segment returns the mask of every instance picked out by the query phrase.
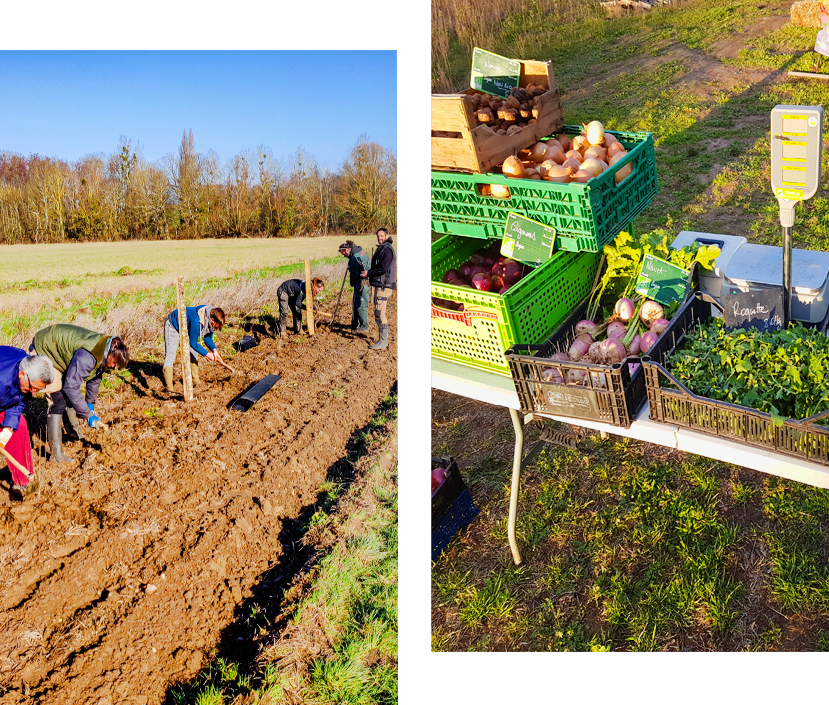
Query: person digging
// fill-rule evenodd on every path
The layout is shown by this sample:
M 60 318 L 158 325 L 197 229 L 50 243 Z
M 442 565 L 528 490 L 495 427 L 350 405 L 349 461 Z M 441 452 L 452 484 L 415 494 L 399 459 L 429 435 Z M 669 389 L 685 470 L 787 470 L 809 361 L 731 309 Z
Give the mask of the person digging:
M 37 487 L 32 460 L 31 441 L 26 419 L 23 413 L 25 405 L 34 394 L 48 390 L 56 391 L 59 385 L 55 383 L 56 374 L 52 362 L 44 356 L 30 356 L 23 350 L 9 346 L 0 346 L 0 448 L 5 452 L 0 461 L 6 460 L 12 478 L 13 490 L 24 497 Z M 9 461 L 5 453 L 12 457 Z M 17 465 L 23 466 L 24 472 Z
M 359 333 L 369 333 L 368 309 L 371 290 L 368 280 L 361 277 L 361 272 L 370 269 L 370 260 L 367 253 L 361 247 L 349 239 L 339 247 L 339 253 L 348 259 L 348 266 L 349 282 L 353 289 L 352 304 L 352 314 L 351 329 Z
M 47 417 L 47 441 L 50 447 L 51 459 L 57 462 L 67 462 L 72 459 L 64 455 L 62 448 L 63 441 L 61 421 L 65 414 L 69 426 L 79 441 L 85 439 L 81 424 L 82 418 L 90 428 L 106 431 L 108 427 L 95 412 L 95 406 L 105 370 L 125 369 L 129 362 L 129 350 L 120 337 L 102 334 L 77 326 L 66 324 L 56 324 L 38 331 L 35 335 L 29 350 L 48 358 L 62 377 L 62 390 L 47 394 L 49 405 Z M 80 391 L 83 384 L 85 392 Z
M 285 338 L 288 325 L 288 314 L 291 313 L 293 317 L 293 333 L 299 334 L 302 327 L 302 313 L 305 296 L 305 280 L 291 279 L 282 283 L 277 290 L 280 314 L 279 325 L 279 338 Z M 315 297 L 321 293 L 324 287 L 324 280 L 315 277 L 312 281 L 312 297 Z
M 203 357 L 212 361 L 223 361 L 213 339 L 214 331 L 221 331 L 225 323 L 225 313 L 221 308 L 210 305 L 200 305 L 186 308 L 185 312 L 190 352 L 189 358 L 193 385 L 199 385 L 198 358 Z M 175 309 L 165 318 L 164 331 L 165 355 L 163 370 L 165 389 L 171 394 L 174 390 L 173 381 L 174 365 L 179 347 L 179 309 Z M 200 337 L 205 345 L 199 344 Z

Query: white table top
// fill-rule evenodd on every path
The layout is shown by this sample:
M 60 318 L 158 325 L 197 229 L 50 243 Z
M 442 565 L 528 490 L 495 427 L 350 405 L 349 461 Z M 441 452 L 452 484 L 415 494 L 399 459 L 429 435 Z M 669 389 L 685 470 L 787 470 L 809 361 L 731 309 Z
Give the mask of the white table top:
M 668 424 L 658 423 L 649 419 L 649 408 L 647 403 L 629 429 L 622 428 L 599 422 L 552 415 L 538 415 L 558 421 L 665 446 L 749 468 L 815 486 L 829 489 L 829 467 L 775 453 L 765 449 L 753 448 L 742 443 Z M 433 388 L 496 405 L 514 409 L 520 409 L 512 378 L 433 358 L 431 382 Z

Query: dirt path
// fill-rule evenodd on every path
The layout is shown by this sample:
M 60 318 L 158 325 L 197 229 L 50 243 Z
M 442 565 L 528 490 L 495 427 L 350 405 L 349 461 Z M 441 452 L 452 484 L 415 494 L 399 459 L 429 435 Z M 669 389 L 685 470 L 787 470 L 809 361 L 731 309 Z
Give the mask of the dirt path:
M 368 351 L 365 338 L 321 330 L 314 340 L 281 345 L 271 338 L 232 359 L 237 374 L 206 362 L 200 366 L 203 388 L 192 407 L 162 398 L 159 378 L 145 377 L 150 389 L 125 385 L 98 404 L 102 418 L 113 422 L 108 446 L 68 444 L 68 452 L 77 462 L 49 466 L 45 490 L 25 503 L 0 505 L 0 689 L 4 703 L 142 704 L 162 702 L 170 685 L 194 676 L 260 575 L 278 561 L 283 549 L 283 520 L 296 517 L 304 506 L 314 504 L 329 467 L 346 454 L 346 444 L 354 431 L 366 424 L 397 378 L 396 323 L 392 323 L 388 351 Z M 271 372 L 283 375 L 274 388 L 245 414 L 226 409 L 228 402 L 254 382 Z M 389 303 L 396 320 L 395 298 Z

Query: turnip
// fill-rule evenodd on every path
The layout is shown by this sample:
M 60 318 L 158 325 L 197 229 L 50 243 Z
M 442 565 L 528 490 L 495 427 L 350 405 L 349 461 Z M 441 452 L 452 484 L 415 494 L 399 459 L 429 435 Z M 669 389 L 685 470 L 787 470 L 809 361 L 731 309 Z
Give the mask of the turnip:
M 589 347 L 587 355 L 591 363 L 597 364 L 601 364 L 601 357 L 600 348 L 602 341 L 596 341 Z
M 655 301 L 647 300 L 642 305 L 640 311 L 640 318 L 649 328 L 652 323 L 658 319 L 662 319 L 664 315 L 664 311 L 661 305 Z
M 586 342 L 581 336 L 573 342 L 568 350 L 568 356 L 570 361 L 578 361 L 587 354 L 591 343 Z
M 606 375 L 602 373 L 590 372 L 590 378 L 593 388 L 602 388 L 602 389 L 607 387 Z
M 614 312 L 622 321 L 628 321 L 634 316 L 635 308 L 634 302 L 628 298 L 621 298 L 615 303 Z
M 623 322 L 619 321 L 613 321 L 608 324 L 607 329 L 607 338 L 622 338 L 626 331 L 626 327 Z
M 577 323 L 575 327 L 575 331 L 576 337 L 584 333 L 588 333 L 594 337 L 597 326 L 592 320 L 585 319 Z
M 663 318 L 659 318 L 651 323 L 649 330 L 659 335 L 666 329 L 669 324 L 669 321 Z
M 586 376 L 586 371 L 577 369 L 571 369 L 567 371 L 566 379 L 568 384 L 579 385 L 584 383 Z
M 641 336 L 640 343 L 640 352 L 643 354 L 647 354 L 648 352 L 656 342 L 658 338 L 658 335 L 652 331 L 647 331 Z
M 613 338 L 608 338 L 603 341 L 599 349 L 603 364 L 612 365 L 621 362 L 625 357 L 627 353 L 624 346 L 620 340 Z
M 628 355 L 635 356 L 640 353 L 640 335 L 635 335 L 633 339 L 630 343 L 627 348 Z
M 564 379 L 560 371 L 553 367 L 551 367 L 542 369 L 541 376 L 542 380 L 546 382 L 551 382 L 557 384 L 564 384 Z
M 579 334 L 576 339 L 582 341 L 587 344 L 588 348 L 594 341 L 594 337 L 588 332 Z

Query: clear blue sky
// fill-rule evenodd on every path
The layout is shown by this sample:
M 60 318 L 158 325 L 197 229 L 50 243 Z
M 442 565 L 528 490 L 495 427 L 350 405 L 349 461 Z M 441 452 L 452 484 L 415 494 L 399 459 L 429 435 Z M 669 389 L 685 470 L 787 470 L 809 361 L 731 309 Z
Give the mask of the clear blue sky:
M 141 144 L 145 159 L 156 163 L 163 155 L 176 152 L 185 129 L 192 129 L 196 149 L 200 154 L 215 149 L 223 163 L 241 151 L 267 145 L 278 160 L 290 156 L 299 146 L 315 157 L 320 165 L 336 169 L 362 134 L 396 152 L 396 51 L 0 51 L 0 150 L 28 155 L 34 153 L 71 162 L 91 153 L 115 153 L 121 135 Z

